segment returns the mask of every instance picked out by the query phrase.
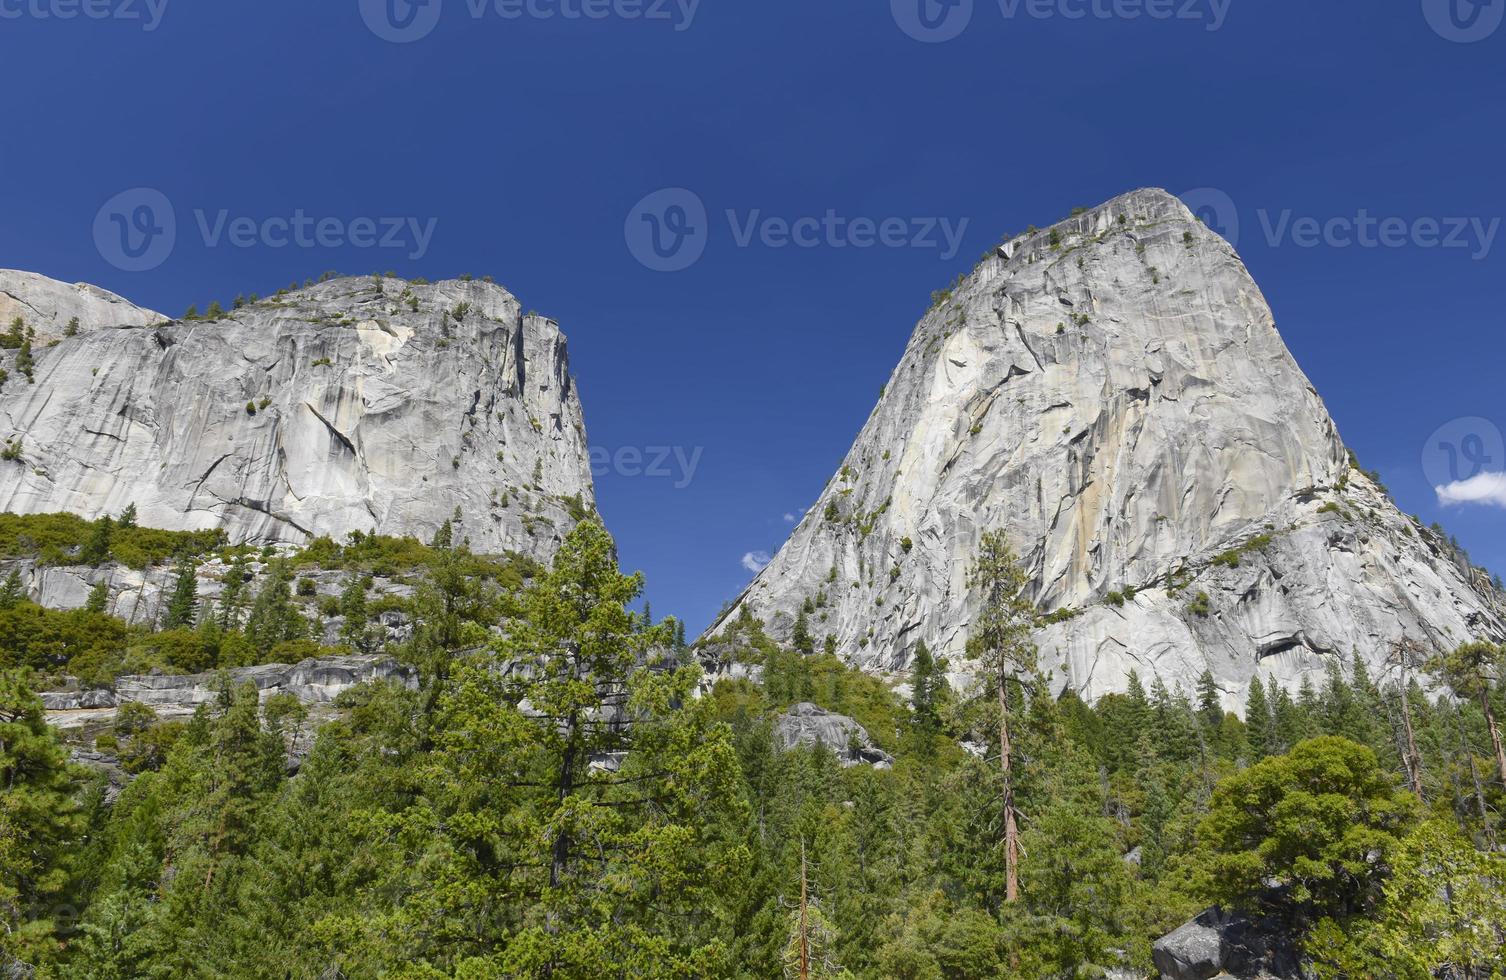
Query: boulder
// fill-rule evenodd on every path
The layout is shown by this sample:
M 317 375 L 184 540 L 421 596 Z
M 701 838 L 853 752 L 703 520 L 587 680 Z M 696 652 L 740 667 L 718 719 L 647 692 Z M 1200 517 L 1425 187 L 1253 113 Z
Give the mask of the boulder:
M 1214 908 L 1207 910 L 1154 943 L 1152 949 L 1153 963 L 1166 980 L 1207 980 L 1222 975 L 1248 980 L 1303 980 L 1307 978 L 1292 932 L 1275 918 L 1254 919 L 1242 913 Z

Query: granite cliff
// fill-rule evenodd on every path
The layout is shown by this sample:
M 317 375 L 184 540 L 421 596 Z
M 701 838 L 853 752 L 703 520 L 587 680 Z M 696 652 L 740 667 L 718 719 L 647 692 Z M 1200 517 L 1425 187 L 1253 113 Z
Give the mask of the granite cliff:
M 568 529 L 594 502 L 582 413 L 563 336 L 555 322 L 522 309 L 509 292 L 488 282 L 454 280 L 433 284 L 381 277 L 337 278 L 200 318 L 171 321 L 90 286 L 67 286 L 28 273 L 0 273 L 0 311 L 33 329 L 31 381 L 16 367 L 17 350 L 0 352 L 10 375 L 0 392 L 0 436 L 14 447 L 0 463 L 0 510 L 22 513 L 70 512 L 92 519 L 137 505 L 140 524 L 168 529 L 224 528 L 232 541 L 302 543 L 319 534 L 341 539 L 352 530 L 428 538 L 448 519 L 479 553 L 519 552 L 547 561 Z
M 1256 669 L 1291 687 L 1335 658 L 1361 656 L 1379 673 L 1403 638 L 1427 651 L 1505 632 L 1501 596 L 1439 536 L 1400 513 L 1380 486 L 1355 465 L 1320 397 L 1285 347 L 1266 301 L 1233 248 L 1165 191 L 1140 189 L 1053 226 L 1010 237 L 951 289 L 937 294 L 845 461 L 781 550 L 710 631 L 715 635 L 747 606 L 785 641 L 802 609 L 818 643 L 829 634 L 843 658 L 877 673 L 902 672 L 920 640 L 966 676 L 965 647 L 976 602 L 965 581 L 981 533 L 1002 527 L 1029 570 L 1042 621 L 1036 640 L 1057 684 L 1093 698 L 1125 687 L 1130 671 L 1189 687 L 1210 668 L 1230 709 L 1240 707 Z

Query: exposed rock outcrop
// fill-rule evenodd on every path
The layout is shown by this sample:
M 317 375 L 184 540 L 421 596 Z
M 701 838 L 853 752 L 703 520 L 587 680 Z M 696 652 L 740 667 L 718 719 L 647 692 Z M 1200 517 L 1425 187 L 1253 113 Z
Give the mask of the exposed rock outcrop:
M 231 690 L 248 682 L 255 684 L 261 699 L 288 692 L 307 705 L 329 705 L 342 693 L 362 683 L 391 680 L 416 689 L 417 674 L 388 655 L 312 657 L 297 664 L 272 664 L 184 675 L 162 674 L 126 675 L 116 678 L 113 690 L 73 690 L 45 692 L 40 695 L 52 723 L 66 729 L 80 723 L 101 720 L 99 712 L 133 702 L 153 707 L 164 718 L 188 716 L 201 704 L 214 703 L 227 683 Z
M 893 757 L 874 745 L 866 729 L 852 718 L 828 711 L 807 701 L 795 705 L 775 721 L 773 730 L 776 744 L 785 751 L 800 747 L 812 747 L 819 744 L 836 754 L 844 767 L 867 764 L 880 768 L 889 768 L 893 763 Z
M 1271 924 L 1262 925 L 1239 913 L 1230 913 L 1214 908 L 1206 911 L 1153 944 L 1152 955 L 1155 966 L 1165 980 L 1205 980 L 1222 975 L 1248 980 L 1302 980 L 1306 977 L 1299 954 L 1290 937 Z
M 519 552 L 547 561 L 575 521 L 594 502 L 584 426 L 563 335 L 552 320 L 522 311 L 516 299 L 499 286 L 471 280 L 426 284 L 368 277 L 336 279 L 232 310 L 222 318 L 154 323 L 155 317 L 112 298 L 99 326 L 35 349 L 34 384 L 15 374 L 0 392 L 0 439 L 21 438 L 20 459 L 0 462 L 0 509 L 21 513 L 70 512 L 92 519 L 136 504 L 142 525 L 172 529 L 224 528 L 233 540 L 303 542 L 320 533 L 341 539 L 352 530 L 429 538 L 444 521 L 459 516 L 455 534 L 483 553 Z M 32 284 L 23 317 L 56 324 L 69 312 L 67 287 Z
M 811 633 L 832 635 L 846 660 L 878 674 L 905 670 L 920 639 L 966 676 L 965 646 L 977 599 L 965 581 L 982 532 L 1003 528 L 1033 576 L 1033 598 L 1053 620 L 1038 633 L 1043 663 L 1059 684 L 1092 698 L 1124 688 L 1129 671 L 1186 685 L 1211 668 L 1227 708 L 1241 707 L 1256 669 L 1292 688 L 1335 656 L 1367 658 L 1376 674 L 1402 637 L 1434 650 L 1477 637 L 1506 635 L 1502 599 L 1437 537 L 1404 516 L 1352 462 L 1325 406 L 1284 345 L 1264 299 L 1234 250 L 1163 190 L 1141 190 L 1010 241 L 938 300 L 922 319 L 881 398 L 840 468 L 784 547 L 710 632 L 717 633 L 747 606 L 785 641 L 804 602 L 812 601 Z
M 137 570 L 114 562 L 98 566 L 48 565 L 28 560 L 0 561 L 0 580 L 17 571 L 29 599 L 39 605 L 61 611 L 84 608 L 95 584 L 105 582 L 108 595 L 104 611 L 134 625 L 160 626 L 176 582 L 177 568 L 166 563 Z M 295 601 L 305 605 L 304 614 L 323 628 L 313 639 L 331 646 L 340 643 L 344 616 L 323 614 L 316 609 L 320 600 L 339 597 L 353 575 L 369 579 L 367 602 L 413 597 L 419 575 L 371 575 L 339 569 L 300 567 L 295 572 L 300 587 L 311 586 L 309 593 L 295 595 Z M 218 608 L 232 564 L 218 555 L 195 562 L 197 593 L 201 610 Z M 411 635 L 411 625 L 405 612 L 388 608 L 375 617 L 372 624 L 381 628 L 376 642 L 405 642 Z M 248 598 L 260 590 L 270 566 L 267 556 L 247 561 L 244 570 L 249 577 L 243 588 Z M 291 553 L 291 545 L 273 550 Z
M 37 349 L 64 337 L 72 321 L 77 320 L 76 330 L 81 334 L 104 328 L 125 326 L 142 327 L 165 322 L 167 318 L 158 313 L 138 307 L 118 295 L 86 283 L 67 284 L 30 272 L 0 269 L 0 329 L 7 329 L 17 317 L 33 329 Z

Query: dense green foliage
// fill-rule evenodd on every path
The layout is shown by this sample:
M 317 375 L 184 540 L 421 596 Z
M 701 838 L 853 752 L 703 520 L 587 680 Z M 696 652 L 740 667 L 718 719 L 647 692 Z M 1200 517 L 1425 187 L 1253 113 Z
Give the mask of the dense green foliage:
M 1424 977 L 1444 964 L 1487 977 L 1506 921 L 1502 859 L 1493 848 L 1506 789 L 1496 777 L 1486 708 L 1500 712 L 1499 659 L 1469 657 L 1483 690 L 1459 701 L 1374 683 L 1356 666 L 1292 693 L 1267 680 L 1251 691 L 1249 726 L 1224 711 L 1211 674 L 1187 692 L 1129 677 L 1128 692 L 1088 705 L 1034 665 L 1004 550 L 991 573 L 1000 600 L 988 634 L 994 672 L 978 690 L 953 690 L 944 659 L 917 655 L 908 695 L 829 656 L 776 644 L 750 615 L 734 623 L 716 645 L 722 660 L 759 667 L 762 678 L 705 681 L 675 622 L 635 611 L 642 581 L 619 573 L 607 533 L 589 520 L 569 536 L 553 568 L 516 594 L 499 579 L 476 577 L 466 549 L 442 538 L 424 551 L 411 640 L 393 651 L 420 670 L 417 689 L 382 683 L 350 690 L 292 775 L 285 754 L 309 724 L 295 703 L 229 687 L 188 723 L 160 723 L 146 709 L 123 710 L 105 737 L 135 779 L 107 811 L 63 755 L 17 675 L 0 690 L 0 764 L 24 774 L 0 811 L 2 954 L 34 963 L 42 977 L 288 977 L 767 978 L 793 976 L 804 958 L 812 976 L 904 980 L 1092 976 L 1114 966 L 1149 967 L 1150 942 L 1214 901 L 1275 917 L 1303 940 L 1326 976 Z M 801 700 L 854 717 L 896 759 L 892 768 L 850 767 L 824 747 L 780 750 L 773 720 Z M 296 559 L 274 574 L 230 618 L 252 648 L 285 644 L 299 603 Z M 1018 900 L 1008 901 L 1000 757 L 1001 717 L 1008 717 L 1019 841 Z M 335 604 L 356 611 L 368 600 L 354 573 Z M 374 561 L 357 541 L 337 559 L 359 574 Z M 76 921 L 51 913 L 62 901 L 82 911 Z M 221 614 L 201 608 L 195 634 Z
M 141 527 L 123 518 L 119 522 L 108 517 L 91 522 L 70 514 L 23 515 L 0 513 L 0 558 L 35 558 L 48 565 L 84 564 L 90 566 L 112 560 L 133 568 L 142 568 L 178 557 L 205 555 L 223 548 L 226 542 L 222 531 L 167 531 Z M 134 516 L 134 507 L 127 511 Z
M 523 555 L 480 556 L 449 544 L 449 525 L 439 532 L 445 546 L 425 545 L 416 539 L 352 533 L 344 546 L 323 537 L 287 556 L 273 549 L 225 545 L 221 532 L 175 532 L 139 527 L 133 505 L 118 517 L 89 522 L 69 515 L 0 515 L 0 558 L 30 558 L 41 564 L 91 565 L 102 570 L 83 609 L 60 611 L 29 602 L 19 571 L 13 570 L 0 584 L 0 667 L 27 667 L 53 677 L 68 674 L 88 684 L 105 685 L 121 673 L 187 673 L 279 662 L 295 662 L 321 653 L 380 652 L 386 635 L 373 621 L 384 612 L 395 611 L 414 619 L 422 597 L 368 596 L 377 575 L 405 585 L 445 576 L 466 580 L 506 596 L 517 592 L 543 569 Z M 111 569 L 120 564 L 141 568 L 176 563 L 158 611 L 135 611 L 130 622 L 109 614 Z M 294 576 L 311 572 L 343 572 L 341 596 L 319 596 L 311 579 L 301 578 L 295 595 Z M 199 598 L 201 563 L 218 558 L 223 587 L 215 600 Z M 324 621 L 339 616 L 338 645 L 325 646 Z

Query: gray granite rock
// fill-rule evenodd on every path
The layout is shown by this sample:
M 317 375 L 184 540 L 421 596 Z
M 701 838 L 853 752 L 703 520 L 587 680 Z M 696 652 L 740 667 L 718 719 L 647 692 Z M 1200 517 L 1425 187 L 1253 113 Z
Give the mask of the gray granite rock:
M 836 754 L 844 767 L 865 764 L 873 765 L 877 768 L 890 768 L 894 758 L 874 745 L 866 729 L 852 718 L 828 711 L 812 703 L 803 702 L 795 705 L 777 719 L 774 725 L 774 733 L 777 744 L 786 751 L 799 747 L 813 747 L 819 743 Z
M 1211 668 L 1227 708 L 1241 708 L 1256 669 L 1291 687 L 1337 658 L 1364 657 L 1376 674 L 1403 636 L 1433 650 L 1481 636 L 1506 637 L 1502 597 L 1443 542 L 1402 515 L 1378 487 L 1353 467 L 1332 418 L 1278 335 L 1270 309 L 1234 250 L 1163 190 L 1140 190 L 1005 244 L 928 311 L 842 466 L 777 555 L 709 632 L 713 637 L 750 605 L 775 638 L 787 641 L 802 603 L 816 604 L 809 626 L 819 642 L 830 633 L 845 660 L 878 674 L 904 672 L 919 640 L 950 660 L 957 684 L 971 677 L 964 649 L 978 600 L 965 581 L 982 532 L 1003 528 L 1033 576 L 1032 594 L 1042 612 L 1062 615 L 1038 634 L 1043 663 L 1059 684 L 1092 699 L 1124 688 L 1129 671 L 1187 686 Z M 1271 541 L 1231 562 L 1215 559 L 1264 535 Z
M 95 286 L 84 283 L 67 284 L 30 272 L 0 269 L 0 329 L 7 329 L 18 316 L 35 331 L 34 346 L 39 350 L 52 341 L 63 338 L 72 320 L 78 319 L 77 332 L 81 334 L 109 327 L 154 325 L 167 320 L 162 315 L 136 306 L 121 297 Z
M 1307 976 L 1292 935 L 1274 922 L 1258 922 L 1243 914 L 1214 908 L 1204 912 L 1154 943 L 1152 947 L 1153 962 L 1165 980 L 1207 980 L 1219 976 L 1229 976 L 1245 980 L 1303 980 Z
M 341 656 L 309 659 L 293 665 L 274 664 L 234 669 L 226 672 L 231 689 L 249 682 L 254 684 L 263 700 L 277 693 L 290 693 L 306 704 L 326 704 L 356 685 L 372 681 L 395 680 L 411 688 L 417 685 L 416 675 L 411 669 L 386 656 Z M 214 702 L 221 692 L 221 671 L 189 675 L 150 674 L 120 676 L 114 683 L 117 703 L 138 702 L 152 707 L 189 711 L 201 704 Z
M 86 330 L 36 351 L 35 384 L 13 374 L 0 393 L 0 439 L 21 438 L 22 459 L 0 463 L 0 510 L 24 513 L 68 511 L 91 519 L 136 504 L 142 525 L 173 529 L 222 527 L 236 541 L 300 543 L 322 533 L 340 539 L 353 530 L 428 538 L 458 512 L 456 532 L 481 553 L 521 552 L 548 561 L 578 512 L 594 503 L 585 431 L 564 337 L 553 320 L 522 311 L 517 300 L 499 286 L 469 280 L 426 284 L 367 277 L 337 279 L 243 307 L 220 319 L 165 322 L 111 297 Z M 96 293 L 29 277 L 25 317 L 54 324 Z

